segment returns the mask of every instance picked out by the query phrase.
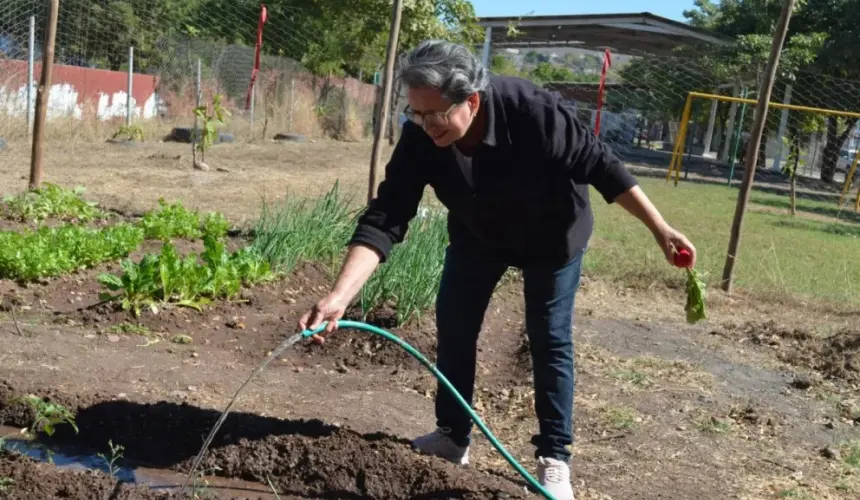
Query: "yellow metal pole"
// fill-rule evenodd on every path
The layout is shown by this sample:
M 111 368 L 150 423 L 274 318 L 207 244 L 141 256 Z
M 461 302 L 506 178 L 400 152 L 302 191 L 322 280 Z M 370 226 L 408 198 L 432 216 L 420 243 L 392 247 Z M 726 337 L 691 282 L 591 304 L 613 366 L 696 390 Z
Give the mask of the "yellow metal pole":
M 675 142 L 677 147 L 674 154 L 673 153 L 672 163 L 675 167 L 675 185 L 678 186 L 678 178 L 681 173 L 681 162 L 684 157 L 684 146 L 687 142 L 687 124 L 690 120 L 690 111 L 693 106 L 693 97 L 691 94 L 687 94 L 687 100 L 684 104 L 684 110 L 681 114 L 681 124 L 678 128 L 678 138 Z M 669 177 L 666 178 L 667 181 L 672 178 L 672 172 L 669 170 Z M 674 157 L 675 153 L 678 157 L 676 162 Z
M 669 182 L 672 176 L 676 162 L 681 141 L 682 133 L 682 123 L 679 123 L 678 132 L 674 142 L 673 153 L 669 168 L 667 173 L 666 182 Z M 683 112 L 682 110 L 681 122 L 683 122 Z
M 795 105 L 776 102 L 770 102 L 767 106 L 781 109 L 785 109 L 799 111 L 810 112 L 843 117 L 860 118 L 860 112 L 852 112 Z M 739 103 L 756 104 L 756 100 L 716 94 L 711 94 L 695 92 L 689 92 L 694 97 L 699 97 L 718 100 L 725 102 L 735 102 Z
M 680 133 L 679 132 L 680 137 L 678 155 L 678 159 L 675 170 L 675 186 L 677 186 L 679 180 L 683 158 L 685 145 L 687 136 L 688 126 L 691 114 L 692 94 L 688 94 L 685 104 L 684 111 L 682 115 L 682 125 Z
M 843 205 L 845 196 L 850 192 L 853 182 L 853 178 L 860 159 L 860 149 L 855 157 L 849 170 L 846 176 L 844 186 L 838 204 L 840 209 Z
M 857 196 L 855 202 L 855 212 L 856 212 L 860 213 L 860 188 L 858 188 L 858 191 Z
M 672 174 L 674 170 L 674 166 L 676 161 L 677 155 L 680 139 L 680 124 L 679 129 L 674 142 L 672 158 L 667 173 L 666 182 L 670 181 Z

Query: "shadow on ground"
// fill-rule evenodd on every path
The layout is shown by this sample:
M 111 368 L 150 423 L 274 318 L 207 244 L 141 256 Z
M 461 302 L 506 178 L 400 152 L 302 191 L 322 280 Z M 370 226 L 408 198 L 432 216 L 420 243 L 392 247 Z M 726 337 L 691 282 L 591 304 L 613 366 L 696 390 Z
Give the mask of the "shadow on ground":
M 407 440 L 380 433 L 363 434 L 316 420 L 287 420 L 240 412 L 230 414 L 217 434 L 198 471 L 216 470 L 215 475 L 266 484 L 269 478 L 280 493 L 305 497 L 349 499 L 356 498 L 464 498 L 523 497 L 523 484 L 468 468 L 458 467 L 440 459 L 420 455 L 412 449 Z M 46 441 L 86 447 L 109 455 L 108 440 L 125 447 L 125 458 L 149 467 L 168 469 L 187 474 L 206 437 L 220 416 L 220 412 L 183 404 L 164 402 L 149 404 L 123 401 L 97 401 L 74 409 L 78 434 L 68 425 L 60 425 L 54 436 Z M 17 416 L 6 424 L 26 426 L 33 420 L 28 411 L 5 413 Z

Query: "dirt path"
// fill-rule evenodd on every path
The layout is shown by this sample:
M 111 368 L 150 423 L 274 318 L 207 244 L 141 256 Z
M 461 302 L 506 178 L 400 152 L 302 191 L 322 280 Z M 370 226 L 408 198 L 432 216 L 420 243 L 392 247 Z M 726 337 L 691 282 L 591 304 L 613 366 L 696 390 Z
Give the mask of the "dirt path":
M 67 187 L 82 185 L 87 189 L 87 198 L 116 209 L 131 212 L 147 210 L 156 205 L 161 196 L 170 201 L 181 200 L 189 208 L 220 211 L 232 221 L 240 223 L 258 216 L 262 198 L 273 200 L 289 195 L 315 196 L 330 190 L 336 181 L 361 200 L 365 198 L 371 146 L 368 142 L 352 143 L 323 141 L 302 143 L 295 142 L 248 144 L 219 144 L 206 156 L 211 171 L 193 170 L 190 147 L 182 144 L 151 142 L 129 147 L 109 144 L 51 143 L 45 152 L 44 180 Z M 29 151 L 22 142 L 4 152 L 0 159 L 0 176 L 8 181 L 0 188 L 0 193 L 9 193 L 26 188 L 29 171 Z M 384 150 L 385 156 L 389 153 L 387 145 Z
M 640 323 L 610 318 L 581 309 L 576 331 L 578 371 L 576 418 L 575 474 L 580 498 L 771 498 L 803 491 L 815 498 L 851 498 L 857 491 L 856 470 L 850 464 L 853 450 L 839 446 L 857 439 L 860 410 L 849 376 L 826 380 L 827 373 L 784 364 L 771 344 L 755 341 L 756 332 L 780 336 L 764 329 L 745 331 L 688 327 L 676 322 Z M 56 438 L 104 451 L 108 437 L 126 446 L 125 457 L 166 469 L 185 470 L 215 419 L 238 385 L 282 338 L 306 303 L 277 300 L 287 290 L 314 288 L 322 278 L 305 268 L 287 283 L 253 290 L 257 306 L 248 306 L 240 316 L 246 328 L 213 327 L 234 321 L 217 308 L 200 313 L 184 311 L 171 321 L 145 315 L 134 334 L 119 315 L 89 325 L 79 312 L 98 299 L 90 293 L 66 312 L 34 309 L 18 314 L 22 338 L 8 320 L 0 325 L 2 379 L 0 399 L 30 393 L 48 396 L 76 411 L 80 435 L 60 431 Z M 412 454 L 405 441 L 431 428 L 434 381 L 413 359 L 396 355 L 361 333 L 341 332 L 324 348 L 297 346 L 282 357 L 242 396 L 205 465 L 222 467 L 221 474 L 261 483 L 269 473 L 283 492 L 302 498 L 350 498 L 355 494 L 378 498 L 414 498 L 446 491 L 458 499 L 489 490 L 519 495 L 524 483 L 480 435 L 476 437 L 475 469 L 464 471 Z M 474 405 L 513 454 L 532 470 L 530 435 L 535 429 L 528 357 L 521 352 L 521 298 L 515 288 L 498 292 L 481 341 L 478 397 Z M 432 357 L 432 330 L 410 327 L 396 332 Z M 0 406 L 0 422 L 25 427 L 30 416 L 18 406 Z M 173 344 L 171 337 L 192 331 L 193 344 Z M 279 319 L 262 328 L 273 314 Z M 495 498 L 484 492 L 473 498 Z

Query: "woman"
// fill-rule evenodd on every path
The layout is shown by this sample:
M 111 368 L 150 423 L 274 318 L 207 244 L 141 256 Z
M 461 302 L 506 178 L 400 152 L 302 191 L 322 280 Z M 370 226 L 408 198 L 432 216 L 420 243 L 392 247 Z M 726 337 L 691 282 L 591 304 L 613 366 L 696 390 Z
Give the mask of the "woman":
M 357 224 L 345 261 L 332 290 L 298 321 L 301 329 L 316 328 L 323 322 L 329 322 L 322 336 L 335 330 L 346 309 L 379 264 L 385 261 L 393 245 L 402 241 L 428 184 L 448 210 L 449 239 L 436 307 L 437 339 L 437 366 L 471 405 L 473 393 L 477 339 L 494 287 L 510 265 L 523 270 L 526 325 L 531 350 L 539 431 L 532 441 L 536 448 L 538 481 L 560 500 L 573 499 L 569 468 L 574 390 L 572 326 L 575 294 L 579 286 L 582 258 L 593 228 L 588 187 L 593 186 L 608 203 L 617 203 L 647 226 L 670 263 L 677 250 L 689 249 L 695 263 L 695 247 L 680 233 L 667 224 L 620 162 L 563 104 L 557 96 L 523 79 L 490 75 L 468 48 L 444 41 L 426 41 L 400 59 L 399 78 L 407 89 L 406 123 L 376 196 Z M 419 451 L 467 464 L 472 421 L 442 385 L 434 402 L 438 429 L 413 441 Z

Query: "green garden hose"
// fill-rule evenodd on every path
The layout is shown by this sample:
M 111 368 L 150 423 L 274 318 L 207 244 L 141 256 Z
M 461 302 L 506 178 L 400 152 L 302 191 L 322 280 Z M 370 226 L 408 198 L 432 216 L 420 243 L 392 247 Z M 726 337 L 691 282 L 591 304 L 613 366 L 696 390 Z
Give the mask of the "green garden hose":
M 460 405 L 470 416 L 482 432 L 495 448 L 507 461 L 527 482 L 541 493 L 546 499 L 555 500 L 553 496 L 532 476 L 516 461 L 490 431 L 480 418 L 472 409 L 462 396 L 440 371 L 424 356 L 417 350 L 394 334 L 374 326 L 362 322 L 343 320 L 338 322 L 338 328 L 353 328 L 378 335 L 398 345 L 425 366 L 453 395 Z M 302 336 L 308 338 L 325 330 L 326 322 L 314 329 L 302 331 Z

